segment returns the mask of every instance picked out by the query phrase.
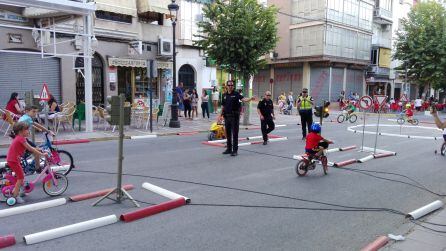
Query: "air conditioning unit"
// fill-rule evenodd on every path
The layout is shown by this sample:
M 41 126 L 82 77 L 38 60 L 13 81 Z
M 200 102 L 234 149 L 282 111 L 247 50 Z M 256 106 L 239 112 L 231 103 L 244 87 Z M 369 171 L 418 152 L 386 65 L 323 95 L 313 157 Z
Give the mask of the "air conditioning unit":
M 173 47 L 172 40 L 168 39 L 160 38 L 158 40 L 158 55 L 169 56 L 173 55 Z
M 130 55 L 141 55 L 143 51 L 143 45 L 142 41 L 131 41 L 133 42 L 129 42 L 128 53 Z
M 78 35 L 76 35 L 75 38 L 74 42 L 74 46 L 76 50 L 80 50 L 82 49 L 83 41 L 82 36 Z

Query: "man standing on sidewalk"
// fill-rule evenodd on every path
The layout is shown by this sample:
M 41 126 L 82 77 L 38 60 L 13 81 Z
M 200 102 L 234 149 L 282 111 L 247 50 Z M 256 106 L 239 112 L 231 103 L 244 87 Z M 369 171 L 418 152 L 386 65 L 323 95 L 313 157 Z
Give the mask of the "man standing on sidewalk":
M 268 138 L 268 134 L 275 129 L 275 125 L 273 120 L 275 119 L 273 102 L 271 99 L 271 93 L 270 91 L 266 91 L 263 98 L 258 104 L 257 108 L 257 112 L 260 118 L 261 122 L 261 128 L 263 139 L 263 145 L 267 145 Z
M 230 79 L 226 84 L 227 88 L 227 92 L 223 95 L 222 100 L 222 106 L 220 118 L 224 118 L 225 122 L 225 126 L 227 142 L 227 150 L 222 153 L 225 154 L 231 154 L 231 156 L 237 156 L 238 146 L 238 137 L 241 105 L 240 101 L 247 102 L 254 100 L 254 97 L 250 98 L 245 98 L 239 93 L 234 90 L 234 82 Z
M 310 128 L 313 122 L 312 113 L 312 109 L 313 103 L 314 101 L 312 97 L 308 95 L 308 89 L 303 87 L 302 94 L 298 99 L 297 102 L 297 108 L 299 112 L 300 118 L 301 116 L 302 136 L 303 136 L 302 140 L 306 139 L 307 132 L 307 128 L 308 128 L 308 132 L 310 132 Z

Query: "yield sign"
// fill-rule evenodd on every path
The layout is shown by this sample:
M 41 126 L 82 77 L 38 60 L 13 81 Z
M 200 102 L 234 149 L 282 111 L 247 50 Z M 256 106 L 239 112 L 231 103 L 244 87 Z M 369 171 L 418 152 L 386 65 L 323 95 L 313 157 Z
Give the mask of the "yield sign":
M 387 99 L 387 96 L 383 95 L 375 95 L 374 97 L 377 102 L 378 103 L 380 107 L 384 105 Z
M 42 90 L 40 94 L 40 100 L 43 101 L 49 101 L 50 99 L 50 94 L 47 86 L 45 82 L 43 85 L 43 86 Z
M 365 110 L 369 109 L 372 105 L 373 103 L 373 99 L 369 96 L 364 96 L 360 98 L 359 103 L 360 107 Z

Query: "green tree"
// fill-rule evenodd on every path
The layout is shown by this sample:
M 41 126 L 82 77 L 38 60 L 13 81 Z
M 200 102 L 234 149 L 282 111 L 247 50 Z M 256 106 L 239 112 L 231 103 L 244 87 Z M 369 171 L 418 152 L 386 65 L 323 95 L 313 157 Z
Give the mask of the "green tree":
M 277 23 L 276 18 L 277 10 L 274 6 L 264 7 L 255 0 L 216 0 L 215 2 L 207 5 L 203 8 L 204 16 L 204 21 L 199 23 L 200 32 L 199 39 L 195 44 L 202 48 L 212 59 L 216 60 L 217 64 L 229 71 L 238 75 L 242 80 L 244 84 L 244 88 L 243 92 L 246 96 L 249 92 L 249 82 L 250 76 L 254 75 L 266 62 L 260 58 L 273 50 L 278 42 L 277 31 Z M 246 109 L 245 115 L 242 123 L 246 126 L 249 122 L 249 109 Z
M 446 9 L 442 4 L 432 1 L 419 3 L 413 7 L 407 18 L 402 20 L 402 29 L 397 32 L 397 39 L 395 45 L 396 51 L 393 57 L 406 63 L 408 76 L 410 81 L 423 85 L 428 84 L 437 89 L 441 88 L 446 89 Z M 398 69 L 402 70 L 405 68 L 404 65 Z

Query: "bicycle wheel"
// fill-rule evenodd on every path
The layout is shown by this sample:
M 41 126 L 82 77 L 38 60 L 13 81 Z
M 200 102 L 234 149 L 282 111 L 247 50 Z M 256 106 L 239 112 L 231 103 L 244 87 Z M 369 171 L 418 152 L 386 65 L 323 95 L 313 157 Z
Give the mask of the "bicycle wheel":
M 209 141 L 213 141 L 217 138 L 216 137 L 215 131 L 214 133 L 213 131 L 209 133 L 208 138 Z
M 65 175 L 64 175 L 60 173 L 54 173 L 54 176 L 57 181 L 57 185 L 54 183 L 52 179 L 42 184 L 43 185 L 43 189 L 46 194 L 50 196 L 57 196 L 63 194 L 66 190 L 68 186 L 68 180 Z
M 326 156 L 321 156 L 320 159 L 323 169 L 325 175 L 327 175 L 328 171 L 328 160 Z
M 343 123 L 345 119 L 345 116 L 343 114 L 339 114 L 341 115 L 338 115 L 337 120 L 338 123 Z
M 446 154 L 446 143 L 445 141 L 442 145 L 441 150 L 440 152 L 442 156 L 445 156 Z
M 54 160 L 56 160 L 56 163 L 52 163 L 55 164 L 58 166 L 65 167 L 56 171 L 64 175 L 68 175 L 74 167 L 73 159 L 72 155 L 68 152 L 64 150 L 57 150 L 57 155 L 59 156 L 53 156 Z
M 295 170 L 298 176 L 305 176 L 308 171 L 308 166 L 306 162 L 307 161 L 302 160 L 300 161 L 296 164 Z
M 402 118 L 398 118 L 397 121 L 398 124 L 403 125 L 405 122 L 406 121 Z
M 350 123 L 355 123 L 357 119 L 357 116 L 355 114 L 351 114 L 353 115 L 350 115 L 349 119 Z
M 418 125 L 419 124 L 419 120 L 417 119 L 412 119 L 412 125 Z

